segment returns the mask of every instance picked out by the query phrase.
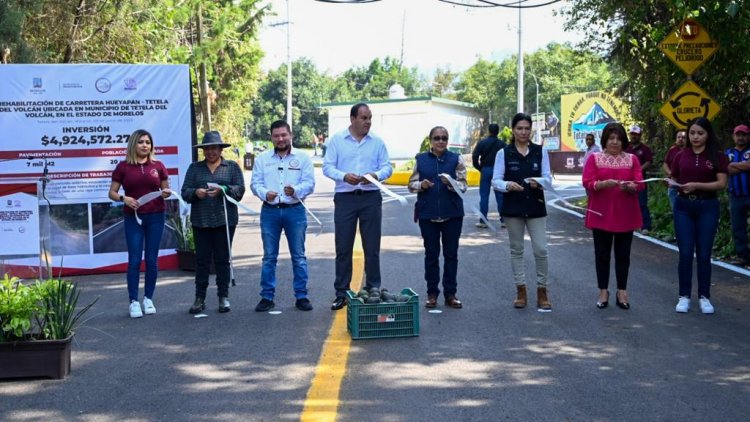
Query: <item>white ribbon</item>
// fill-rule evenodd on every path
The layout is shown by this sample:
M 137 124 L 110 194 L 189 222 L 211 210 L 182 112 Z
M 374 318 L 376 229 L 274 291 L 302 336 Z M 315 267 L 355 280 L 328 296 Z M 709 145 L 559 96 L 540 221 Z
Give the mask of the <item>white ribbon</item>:
M 549 191 L 552 195 L 557 197 L 564 204 L 569 207 L 581 210 L 586 212 L 590 212 L 597 215 L 602 216 L 602 214 L 596 211 L 574 205 L 569 202 L 559 193 L 555 190 L 550 180 L 546 178 L 540 177 L 531 177 L 523 180 L 528 183 L 533 180 L 544 188 L 544 190 Z
M 208 188 L 217 189 L 221 190 L 226 201 L 227 201 L 246 211 L 248 214 L 256 216 L 260 214 L 259 212 L 244 205 L 240 203 L 230 196 L 225 193 L 221 187 L 221 186 L 215 183 L 207 183 Z
M 670 187 L 682 187 L 683 185 L 678 183 L 672 179 L 670 178 L 648 178 L 650 179 L 646 179 L 639 181 L 622 181 L 618 183 L 640 183 L 659 182 L 663 182 L 663 181 L 667 182 Z
M 473 203 L 473 202 L 468 200 L 458 184 L 458 182 L 449 175 L 444 173 L 440 173 L 438 177 L 445 177 L 448 181 L 450 185 L 453 189 L 459 196 L 462 200 L 465 206 L 468 205 L 474 213 L 476 215 L 494 232 L 497 232 L 497 230 Z
M 387 195 L 399 201 L 403 207 L 408 204 L 407 199 L 402 196 L 395 193 L 386 187 L 373 177 L 369 174 L 365 174 L 363 177 L 371 183 L 377 187 Z
M 315 235 L 316 237 L 320 235 L 322 233 L 323 229 L 323 225 L 322 223 L 317 217 L 306 205 L 303 201 L 295 196 L 295 198 L 299 200 L 299 201 L 305 209 L 308 214 L 317 222 L 319 226 L 319 230 L 318 231 Z
M 222 191 L 223 204 L 225 220 L 226 237 L 229 255 L 230 275 L 230 279 L 234 287 L 236 285 L 234 277 L 233 266 L 233 255 L 232 251 L 228 219 L 227 202 L 227 198 L 231 202 L 235 203 L 236 205 L 240 205 L 237 201 L 227 195 L 223 190 L 220 185 L 213 183 L 207 183 L 207 186 L 212 189 L 218 189 Z
M 163 190 L 160 190 L 147 193 L 139 198 L 137 200 L 139 207 L 145 205 L 145 204 L 154 200 L 162 195 Z M 174 197 L 179 201 L 180 207 L 180 214 L 184 216 L 187 214 L 188 207 L 186 202 L 178 195 L 172 191 L 166 199 Z M 139 218 L 137 209 L 135 209 L 135 217 L 138 224 L 141 225 L 143 221 Z

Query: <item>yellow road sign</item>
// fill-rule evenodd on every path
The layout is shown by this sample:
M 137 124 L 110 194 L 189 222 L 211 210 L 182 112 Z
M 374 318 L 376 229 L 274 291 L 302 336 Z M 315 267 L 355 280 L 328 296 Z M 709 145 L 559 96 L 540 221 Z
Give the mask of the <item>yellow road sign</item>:
M 693 81 L 688 81 L 680 87 L 660 109 L 661 114 L 667 118 L 676 128 L 685 128 L 689 120 L 699 117 L 705 117 L 711 120 L 720 111 L 721 107 L 699 87 Z
M 690 75 L 715 52 L 718 47 L 718 43 L 712 40 L 707 31 L 696 21 L 691 19 L 687 19 L 681 23 L 681 25 L 669 34 L 659 45 L 660 50 L 688 75 Z

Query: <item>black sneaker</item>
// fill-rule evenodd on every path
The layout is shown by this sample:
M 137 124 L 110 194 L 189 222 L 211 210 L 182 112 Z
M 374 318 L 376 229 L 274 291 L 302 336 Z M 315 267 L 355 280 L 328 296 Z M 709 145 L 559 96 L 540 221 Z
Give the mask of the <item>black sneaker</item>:
M 270 300 L 263 298 L 258 304 L 255 309 L 256 312 L 265 312 L 269 311 L 275 307 L 275 303 L 271 300 Z
M 300 298 L 302 299 L 297 299 L 295 304 L 296 308 L 302 311 L 309 311 L 313 310 L 313 307 L 310 301 L 306 298 Z

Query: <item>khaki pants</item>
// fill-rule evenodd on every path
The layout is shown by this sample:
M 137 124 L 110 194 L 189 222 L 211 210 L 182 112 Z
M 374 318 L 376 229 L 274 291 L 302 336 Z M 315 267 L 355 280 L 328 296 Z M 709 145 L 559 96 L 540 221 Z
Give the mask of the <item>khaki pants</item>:
M 548 259 L 546 229 L 546 217 L 532 218 L 506 217 L 504 219 L 506 224 L 510 243 L 511 264 L 515 285 L 525 285 L 525 268 L 523 255 L 524 249 L 524 234 L 526 228 L 530 237 L 535 261 L 536 273 L 536 279 L 538 287 L 546 287 L 548 276 Z

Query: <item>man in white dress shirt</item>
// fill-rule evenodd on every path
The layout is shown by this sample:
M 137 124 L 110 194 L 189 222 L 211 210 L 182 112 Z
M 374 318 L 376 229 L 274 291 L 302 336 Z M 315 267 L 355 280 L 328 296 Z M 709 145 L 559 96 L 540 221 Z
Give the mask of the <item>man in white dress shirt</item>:
M 334 211 L 336 262 L 334 286 L 336 297 L 331 306 L 331 310 L 339 310 L 347 304 L 346 292 L 350 287 L 352 275 L 352 255 L 358 222 L 361 236 L 365 265 L 365 289 L 380 287 L 381 281 L 379 260 L 382 216 L 382 196 L 377 186 L 368 181 L 364 176 L 369 175 L 377 181 L 382 181 L 391 176 L 392 171 L 387 150 L 382 139 L 370 132 L 372 113 L 366 104 L 360 103 L 353 106 L 350 111 L 350 127 L 332 136 L 328 142 L 323 167 L 323 174 L 335 181 Z
M 306 154 L 296 152 L 292 147 L 292 134 L 289 126 L 283 119 L 272 123 L 270 130 L 274 149 L 265 152 L 256 158 L 251 184 L 251 191 L 263 201 L 260 220 L 261 234 L 264 251 L 261 274 L 261 300 L 255 308 L 256 312 L 267 312 L 275 307 L 276 268 L 281 232 L 285 233 L 293 265 L 293 287 L 296 300 L 295 306 L 302 311 L 309 311 L 314 308 L 307 297 L 308 272 L 305 251 L 305 237 L 307 226 L 306 210 L 301 202 L 313 192 L 315 183 L 313 164 Z

